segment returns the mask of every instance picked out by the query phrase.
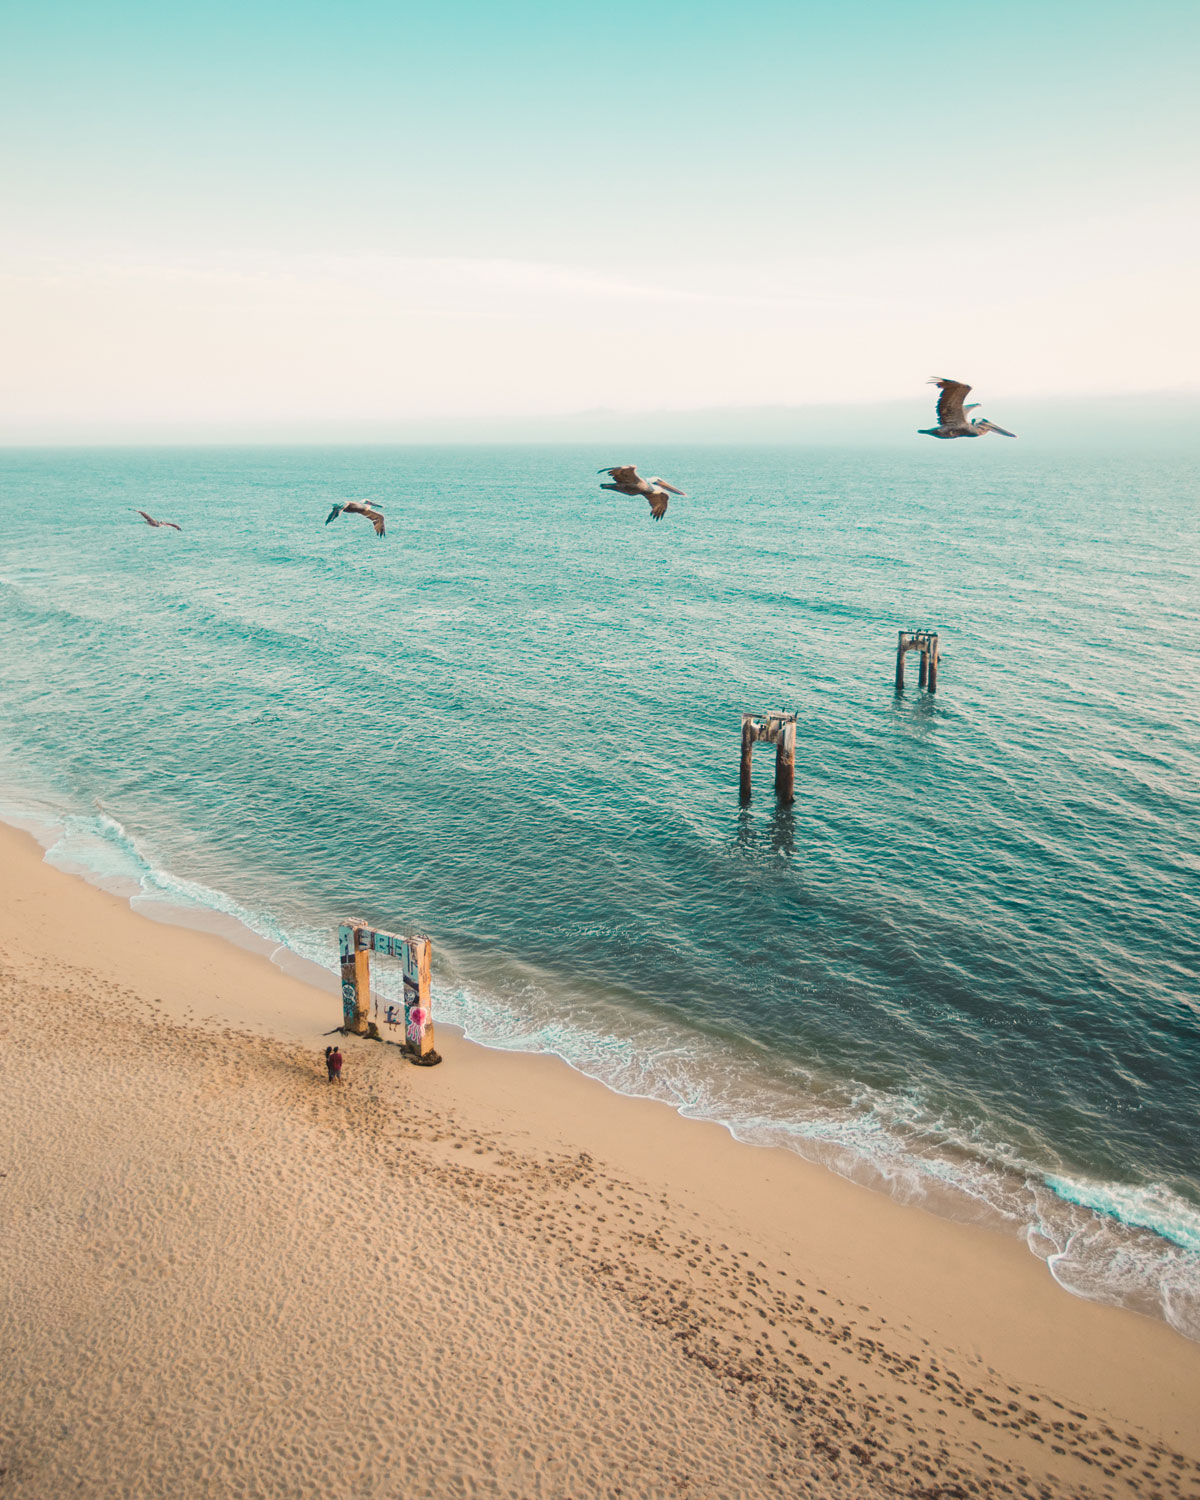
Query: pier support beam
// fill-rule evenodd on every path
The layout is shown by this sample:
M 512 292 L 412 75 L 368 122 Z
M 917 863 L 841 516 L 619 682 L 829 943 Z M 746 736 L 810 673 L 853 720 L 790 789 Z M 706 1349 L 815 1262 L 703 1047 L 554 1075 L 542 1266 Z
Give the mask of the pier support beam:
M 753 720 L 751 716 L 743 714 L 742 727 L 739 789 L 740 799 L 743 803 L 751 801 L 752 791 L 752 757 L 755 740 L 753 729 Z
M 749 802 L 752 791 L 752 758 L 754 744 L 762 742 L 773 744 L 776 750 L 775 791 L 780 801 L 789 804 L 794 800 L 795 751 L 796 741 L 796 715 L 773 710 L 762 721 L 745 712 L 742 716 L 741 753 L 739 786 L 741 802 Z
M 781 737 L 777 742 L 776 751 L 775 790 L 779 801 L 790 805 L 794 799 L 795 749 L 796 739 L 796 724 L 793 716 L 791 721 L 784 724 Z

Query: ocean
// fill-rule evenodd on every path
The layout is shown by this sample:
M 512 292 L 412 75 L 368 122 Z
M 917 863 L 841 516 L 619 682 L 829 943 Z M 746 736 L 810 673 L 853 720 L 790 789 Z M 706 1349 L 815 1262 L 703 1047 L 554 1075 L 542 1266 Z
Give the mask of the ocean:
M 627 453 L 568 447 L 10 450 L 0 454 L 0 814 L 38 832 L 53 861 L 121 891 L 144 910 L 249 928 L 287 965 L 303 960 L 328 972 L 334 1025 L 335 925 L 348 915 L 434 940 L 434 1019 L 492 1047 L 551 1052 L 614 1088 L 722 1122 L 741 1140 L 779 1144 L 903 1200 L 1019 1234 L 1068 1291 L 1154 1314 L 1200 1339 L 1200 520 L 1195 463 L 1187 455 L 1050 449 L 1027 442 L 935 443 L 915 437 L 890 449 L 687 447 Z M 797 713 L 796 803 L 775 804 L 770 747 L 759 747 L 752 803 L 737 799 L 741 712 Z M 896 630 L 936 627 L 943 649 L 938 694 L 892 688 Z M 687 490 L 654 525 L 644 503 L 601 492 L 599 467 L 629 460 Z M 360 517 L 323 525 L 331 501 L 357 496 L 382 503 L 390 531 L 380 542 Z M 133 508 L 181 523 L 182 532 L 148 529 Z M 400 982 L 379 966 L 380 995 Z

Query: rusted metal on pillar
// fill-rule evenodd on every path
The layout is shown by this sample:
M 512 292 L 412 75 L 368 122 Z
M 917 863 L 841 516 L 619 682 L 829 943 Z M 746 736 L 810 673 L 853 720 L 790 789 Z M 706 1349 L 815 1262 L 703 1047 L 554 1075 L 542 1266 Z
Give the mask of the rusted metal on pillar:
M 939 654 L 939 633 L 924 629 L 900 629 L 898 635 L 895 681 L 896 692 L 904 689 L 904 659 L 907 652 L 915 650 L 920 654 L 918 686 L 925 688 L 931 693 L 936 691 Z
M 796 715 L 774 710 L 760 720 L 751 714 L 742 713 L 742 726 L 740 776 L 740 795 L 743 802 L 750 800 L 753 745 L 764 741 L 776 747 L 775 789 L 780 800 L 788 804 L 794 800 L 794 779 L 796 732 Z

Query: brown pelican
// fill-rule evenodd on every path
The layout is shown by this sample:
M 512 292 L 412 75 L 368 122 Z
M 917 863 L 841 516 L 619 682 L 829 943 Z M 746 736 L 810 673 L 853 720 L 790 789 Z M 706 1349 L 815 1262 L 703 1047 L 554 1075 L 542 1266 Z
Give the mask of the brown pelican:
M 352 501 L 344 504 L 334 504 L 325 523 L 327 525 L 343 512 L 362 515 L 370 520 L 378 537 L 386 535 L 383 511 L 369 502 Z
M 919 433 L 941 439 L 949 439 L 962 437 L 973 438 L 992 432 L 1015 438 L 1015 434 L 985 419 L 967 419 L 965 412 L 978 408 L 979 402 L 964 407 L 964 399 L 971 389 L 969 385 L 945 378 L 932 377 L 929 382 L 939 387 L 940 393 L 937 404 L 938 426 L 930 429 L 918 429 Z
M 181 531 L 183 529 L 176 523 L 157 520 L 143 510 L 137 509 L 136 513 L 140 515 L 149 526 L 154 527 L 163 527 L 175 529 Z
M 601 488 L 615 491 L 628 496 L 643 496 L 647 499 L 653 520 L 661 520 L 668 508 L 668 492 L 685 497 L 685 493 L 657 476 L 646 479 L 639 477 L 635 466 L 629 465 L 603 469 L 596 472 L 609 474 L 614 482 L 610 484 L 603 484 Z

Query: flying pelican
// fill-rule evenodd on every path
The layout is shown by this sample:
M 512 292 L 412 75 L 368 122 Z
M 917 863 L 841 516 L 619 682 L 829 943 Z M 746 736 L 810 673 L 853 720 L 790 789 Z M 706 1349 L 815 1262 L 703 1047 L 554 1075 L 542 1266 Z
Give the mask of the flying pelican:
M 343 512 L 362 515 L 370 520 L 378 537 L 385 536 L 385 524 L 382 509 L 369 502 L 363 501 L 352 501 L 344 504 L 334 504 L 325 523 L 327 525 Z
M 601 488 L 615 491 L 628 496 L 643 496 L 647 499 L 653 520 L 661 520 L 668 508 L 668 492 L 685 497 L 684 492 L 657 476 L 646 479 L 639 476 L 634 465 L 602 469 L 596 472 L 609 474 L 614 482 L 609 484 L 603 484 Z
M 993 432 L 1012 438 L 1015 434 L 985 419 L 967 419 L 965 412 L 978 408 L 979 402 L 964 407 L 964 399 L 971 389 L 969 385 L 946 378 L 932 377 L 929 382 L 939 387 L 940 393 L 937 404 L 938 426 L 928 429 L 919 429 L 919 433 L 941 439 L 950 439 L 962 437 L 972 438 Z
M 143 510 L 137 509 L 136 513 L 140 515 L 149 526 L 154 527 L 163 527 L 175 529 L 181 531 L 182 529 L 177 523 L 157 520 Z

